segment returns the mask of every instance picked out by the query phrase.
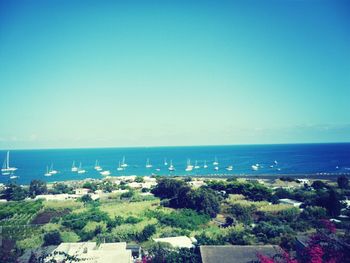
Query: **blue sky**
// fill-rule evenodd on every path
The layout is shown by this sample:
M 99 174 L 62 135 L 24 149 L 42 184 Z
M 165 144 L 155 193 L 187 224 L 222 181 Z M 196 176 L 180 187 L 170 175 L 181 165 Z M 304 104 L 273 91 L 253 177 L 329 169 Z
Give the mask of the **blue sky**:
M 350 7 L 347 1 L 146 1 L 89 1 L 10 1 L 0 0 L 0 110 L 1 114 L 0 137 L 0 149 L 21 148 L 178 145 L 326 142 L 350 142 Z

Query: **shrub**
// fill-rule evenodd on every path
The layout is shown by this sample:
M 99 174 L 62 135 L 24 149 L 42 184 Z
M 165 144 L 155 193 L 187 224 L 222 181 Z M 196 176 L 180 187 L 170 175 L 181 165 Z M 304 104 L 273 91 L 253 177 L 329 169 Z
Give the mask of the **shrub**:
M 44 236 L 44 246 L 55 245 L 59 245 L 62 241 L 62 239 L 59 231 L 57 230 L 55 230 L 55 231 L 47 233 Z

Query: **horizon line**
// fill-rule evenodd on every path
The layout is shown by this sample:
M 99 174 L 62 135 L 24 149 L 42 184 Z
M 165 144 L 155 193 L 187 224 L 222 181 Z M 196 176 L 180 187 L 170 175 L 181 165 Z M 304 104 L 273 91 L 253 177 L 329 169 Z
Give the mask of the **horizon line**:
M 9 149 L 1 148 L 0 151 L 7 151 L 30 150 L 72 150 L 77 149 L 75 150 L 82 149 L 100 149 L 133 148 L 151 148 L 182 147 L 207 147 L 234 146 L 243 146 L 266 145 L 299 145 L 322 144 L 350 144 L 350 142 L 297 142 L 295 143 L 248 143 L 226 144 L 206 144 L 184 145 L 174 145 L 144 146 L 138 145 L 140 146 L 105 146 L 97 147 L 99 146 L 67 147 L 54 147 L 32 148 L 17 148 Z

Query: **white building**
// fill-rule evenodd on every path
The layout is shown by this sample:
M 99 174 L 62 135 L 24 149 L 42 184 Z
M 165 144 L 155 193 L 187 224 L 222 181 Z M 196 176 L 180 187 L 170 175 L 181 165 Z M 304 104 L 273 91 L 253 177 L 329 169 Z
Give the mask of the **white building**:
M 78 195 L 84 195 L 88 194 L 90 189 L 84 188 L 79 188 L 75 189 L 75 194 Z
M 299 208 L 302 203 L 303 202 L 301 202 L 294 200 L 286 198 L 284 199 L 279 199 L 279 203 L 282 204 L 293 205 L 291 206 L 297 207 Z
M 168 243 L 175 248 L 193 248 L 195 243 L 197 242 L 195 238 L 190 238 L 186 236 L 179 236 L 177 237 L 172 237 L 160 238 L 156 238 L 152 239 L 156 242 L 159 242 Z
M 64 262 L 65 257 L 62 253 L 72 256 L 76 257 L 79 261 L 87 263 L 132 263 L 132 254 L 131 250 L 126 250 L 126 242 L 112 243 L 103 243 L 98 246 L 95 242 L 80 242 L 78 243 L 62 243 L 52 252 L 50 256 L 46 258 L 46 262 L 50 262 L 50 260 L 55 260 L 58 262 Z

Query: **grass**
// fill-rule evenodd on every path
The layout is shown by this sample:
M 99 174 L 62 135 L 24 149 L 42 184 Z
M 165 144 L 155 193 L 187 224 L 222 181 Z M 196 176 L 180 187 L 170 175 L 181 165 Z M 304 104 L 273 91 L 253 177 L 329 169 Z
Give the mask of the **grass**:
M 148 210 L 152 210 L 156 209 L 159 205 L 160 204 L 159 200 L 151 200 L 149 201 L 133 202 L 129 202 L 103 203 L 101 204 L 100 209 L 102 211 L 107 212 L 110 217 L 113 218 L 117 216 L 125 217 L 132 216 L 143 216 L 146 211 Z
M 84 207 L 82 203 L 78 201 L 72 200 L 66 200 L 64 201 L 45 201 L 43 202 L 44 208 L 49 208 L 55 210 L 62 210 L 66 208 L 70 209 L 71 210 L 76 210 Z

